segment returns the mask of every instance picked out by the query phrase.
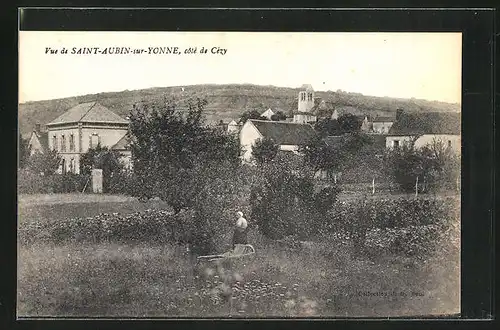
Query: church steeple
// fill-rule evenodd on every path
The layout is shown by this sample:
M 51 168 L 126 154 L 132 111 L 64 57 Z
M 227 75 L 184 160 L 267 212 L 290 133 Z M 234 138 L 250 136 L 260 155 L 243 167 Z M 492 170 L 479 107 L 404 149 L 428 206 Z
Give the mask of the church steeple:
M 298 112 L 310 112 L 310 111 L 314 106 L 314 90 L 310 84 L 304 84 L 302 86 L 298 96 Z
M 302 85 L 298 95 L 298 112 L 294 115 L 293 122 L 305 124 L 306 123 L 314 123 L 317 119 L 315 115 L 311 112 L 314 106 L 314 91 L 311 85 L 307 84 Z

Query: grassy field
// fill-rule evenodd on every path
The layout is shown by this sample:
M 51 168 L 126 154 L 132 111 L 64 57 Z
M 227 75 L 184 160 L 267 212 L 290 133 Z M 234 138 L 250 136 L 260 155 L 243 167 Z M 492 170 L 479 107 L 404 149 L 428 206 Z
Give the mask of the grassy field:
M 330 236 L 293 250 L 268 241 L 255 232 L 251 232 L 249 239 L 258 252 L 252 257 L 219 264 L 194 262 L 183 247 L 169 244 L 149 244 L 141 243 L 129 244 L 103 243 L 95 244 L 72 242 L 62 244 L 38 243 L 27 246 L 20 245 L 18 251 L 18 316 L 66 316 L 201 317 L 248 317 L 281 316 L 297 317 L 326 316 L 332 317 L 424 315 L 457 313 L 459 304 L 459 255 L 452 256 L 440 254 L 421 262 L 387 253 L 374 256 L 355 256 L 350 242 L 338 237 Z M 166 208 L 160 201 L 139 202 L 128 197 L 84 195 L 59 195 L 55 196 L 19 196 L 19 222 L 42 218 L 50 221 L 75 216 L 90 216 L 100 213 L 128 213 L 157 208 Z M 229 233 L 223 233 L 219 240 L 229 241 Z
M 112 195 L 105 195 L 83 194 L 73 193 L 75 194 L 58 194 L 36 195 L 19 195 L 18 200 L 18 222 L 29 221 L 35 219 L 42 219 L 48 221 L 56 221 L 64 218 L 85 217 L 89 217 L 104 213 L 130 213 L 143 211 L 149 209 L 164 209 L 169 207 L 160 200 L 152 200 L 145 202 L 140 202 L 135 198 L 126 196 Z

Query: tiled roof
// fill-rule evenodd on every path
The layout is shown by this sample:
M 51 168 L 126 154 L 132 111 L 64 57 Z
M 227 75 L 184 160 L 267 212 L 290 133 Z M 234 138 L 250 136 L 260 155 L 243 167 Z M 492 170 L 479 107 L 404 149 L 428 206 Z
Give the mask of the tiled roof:
M 303 84 L 301 87 L 301 89 L 308 91 L 314 91 L 314 90 L 311 84 Z
M 386 136 L 377 134 L 369 134 L 364 136 L 369 145 L 376 148 L 381 150 L 385 149 L 386 141 Z M 337 136 L 328 136 L 322 139 L 328 147 L 341 148 L 345 142 L 349 140 L 349 134 L 345 135 Z
M 111 147 L 112 150 L 127 150 L 129 146 L 130 141 L 129 140 L 129 135 L 127 134 L 125 134 L 116 144 Z
M 41 132 L 33 131 L 33 132 L 36 136 L 39 142 L 44 150 L 48 150 L 48 132 Z
M 371 121 L 376 122 L 394 122 L 395 120 L 395 118 L 393 117 L 385 117 L 379 116 L 381 117 L 376 117 Z
M 427 112 L 429 113 L 402 113 L 396 122 L 394 123 L 389 131 L 388 135 L 406 135 L 429 134 L 449 134 L 460 135 L 461 131 L 461 118 L 460 113 Z
M 298 111 L 300 112 L 295 113 L 295 115 L 306 115 L 311 116 L 315 116 L 317 115 L 312 112 L 302 112 Z
M 299 145 L 305 143 L 310 139 L 315 136 L 316 132 L 311 125 L 286 122 L 265 121 L 252 119 L 250 120 L 260 133 L 265 137 L 270 138 L 275 141 L 275 143 L 282 145 Z
M 261 114 L 261 116 L 267 116 L 265 117 L 269 116 L 270 117 L 276 113 L 274 112 L 269 108 L 270 109 L 268 109 Z
M 107 108 L 96 102 L 89 102 L 80 104 L 70 109 L 54 120 L 46 125 L 50 125 L 64 123 L 92 122 L 94 123 L 98 122 L 105 123 L 114 123 L 125 124 L 129 122 L 111 111 Z

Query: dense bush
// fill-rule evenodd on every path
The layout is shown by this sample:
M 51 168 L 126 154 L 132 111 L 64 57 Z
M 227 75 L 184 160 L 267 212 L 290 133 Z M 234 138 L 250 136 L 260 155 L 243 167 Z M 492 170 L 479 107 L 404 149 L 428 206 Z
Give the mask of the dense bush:
M 258 164 L 261 164 L 272 161 L 277 155 L 279 149 L 279 145 L 275 143 L 272 139 L 265 137 L 265 138 L 257 140 L 254 145 L 252 149 L 252 157 L 256 160 Z
M 55 174 L 59 167 L 61 162 L 61 158 L 58 153 L 54 150 L 48 150 L 43 153 L 37 151 L 27 159 L 27 168 L 34 173 L 43 175 L 48 176 Z
M 103 176 L 103 191 L 107 193 L 111 192 L 112 177 L 119 176 L 124 170 L 123 165 L 120 161 L 121 154 L 115 150 L 111 150 L 107 147 L 103 147 L 99 144 L 96 148 L 92 148 L 82 155 L 80 162 L 80 172 L 83 174 L 91 174 L 92 169 L 101 169 Z
M 334 232 L 339 226 L 356 232 L 357 226 L 366 225 L 372 228 L 401 228 L 411 226 L 434 225 L 447 226 L 449 222 L 459 216 L 459 205 L 457 199 L 452 197 L 446 198 L 410 198 L 378 199 L 354 200 L 347 202 L 337 202 L 330 211 L 330 223 L 329 227 Z M 359 218 L 359 224 L 355 221 Z
M 369 233 L 380 233 L 378 240 L 385 241 L 384 247 L 393 252 L 409 255 L 418 254 L 422 256 L 434 250 L 439 235 L 447 230 L 450 226 L 459 216 L 459 204 L 457 198 L 433 199 L 415 199 L 402 198 L 393 200 L 387 199 L 376 200 L 368 199 L 337 203 L 330 212 L 329 221 L 327 230 L 333 233 L 346 232 L 352 240 L 357 253 L 365 252 L 366 243 L 369 239 Z
M 385 168 L 388 169 L 388 173 L 399 186 L 401 190 L 407 192 L 414 191 L 418 188 L 418 192 L 436 192 L 442 190 L 453 190 L 457 189 L 457 183 L 460 177 L 460 156 L 456 154 L 448 148 L 439 140 L 435 140 L 421 148 L 416 148 L 413 141 L 386 153 L 385 158 Z
M 189 244 L 194 254 L 219 253 L 227 251 L 229 242 L 221 240 L 229 229 L 229 214 L 220 219 L 200 218 L 198 214 L 190 211 L 174 214 L 170 211 L 162 210 L 147 210 L 147 211 L 127 214 L 111 213 L 105 213 L 92 217 L 80 217 L 54 221 L 38 220 L 36 219 L 20 223 L 18 230 L 18 236 L 20 244 L 30 244 L 36 242 L 49 242 L 58 244 L 66 242 L 81 242 L 100 243 L 105 242 L 138 243 L 142 242 L 147 243 L 155 242 L 163 244 L 168 243 Z M 214 236 L 220 240 L 213 240 Z
M 143 213 L 139 212 L 123 215 L 117 213 L 109 214 L 103 214 L 93 217 L 71 218 L 52 222 L 35 220 L 21 223 L 18 231 L 20 242 L 26 243 L 44 241 L 49 241 L 57 243 L 68 241 L 85 241 L 95 243 L 107 241 L 153 241 L 159 239 L 165 240 L 166 235 L 180 240 L 176 231 L 175 220 L 168 212 L 162 211 L 148 211 Z
M 262 234 L 272 239 L 281 239 L 290 235 L 297 235 L 304 238 L 320 233 L 321 228 L 321 218 L 325 216 L 325 212 L 335 203 L 339 190 L 336 186 L 324 187 L 318 191 L 313 178 L 305 173 L 298 173 L 271 165 L 263 167 L 260 173 L 261 181 L 254 184 L 250 196 L 251 214 L 253 219 L 257 224 Z
M 61 175 L 57 174 L 49 175 L 40 175 L 27 170 L 20 170 L 18 173 L 18 193 L 25 194 L 36 194 L 59 193 L 82 192 L 86 184 L 87 186 L 84 192 L 90 192 L 91 188 L 91 183 L 87 183 L 90 177 L 87 175 L 80 175 L 69 173 Z
M 139 179 L 130 171 L 123 171 L 121 172 L 113 173 L 108 179 L 107 193 L 114 194 L 119 194 L 131 196 L 137 196 L 137 192 L 141 190 L 139 186 L 140 184 Z
M 20 132 L 18 132 L 18 168 L 24 168 L 27 164 L 29 157 L 30 152 L 30 148 L 28 144 L 28 140 L 23 138 Z

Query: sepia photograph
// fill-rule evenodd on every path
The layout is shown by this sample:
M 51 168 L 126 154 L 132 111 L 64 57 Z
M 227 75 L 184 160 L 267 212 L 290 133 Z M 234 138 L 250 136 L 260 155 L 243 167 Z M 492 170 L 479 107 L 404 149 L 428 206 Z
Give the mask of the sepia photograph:
M 295 32 L 19 31 L 17 290 L 17 318 L 293 318 L 458 317 L 461 311 L 460 248 L 462 33 Z

